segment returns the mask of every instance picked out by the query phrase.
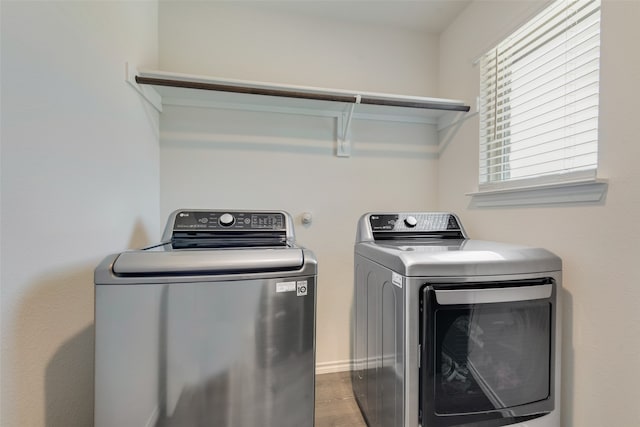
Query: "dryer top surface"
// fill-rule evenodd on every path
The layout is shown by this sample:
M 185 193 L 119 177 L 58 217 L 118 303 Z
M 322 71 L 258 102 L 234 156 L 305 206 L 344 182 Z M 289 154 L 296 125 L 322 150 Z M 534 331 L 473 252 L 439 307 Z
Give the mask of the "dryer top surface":
M 433 276 L 472 276 L 518 274 L 559 271 L 563 268 L 559 257 L 545 249 L 496 242 L 468 239 L 430 239 L 425 241 L 417 240 L 397 240 L 356 243 L 355 254 L 371 260 L 386 267 L 399 274 L 412 277 Z

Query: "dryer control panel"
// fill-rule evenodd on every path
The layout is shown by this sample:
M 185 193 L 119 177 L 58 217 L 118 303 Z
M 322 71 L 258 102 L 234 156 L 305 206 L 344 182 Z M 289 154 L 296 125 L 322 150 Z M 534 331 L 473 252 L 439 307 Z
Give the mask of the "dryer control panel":
M 408 212 L 404 213 L 370 213 L 363 216 L 360 221 L 358 229 L 357 241 L 384 240 L 398 238 L 404 239 L 411 238 L 438 238 L 465 239 L 466 235 L 456 215 L 452 213 L 440 212 Z
M 372 214 L 369 219 L 372 231 L 428 231 L 459 230 L 460 228 L 457 219 L 452 214 L 440 213 L 416 213 L 412 214 L 379 214 L 381 215 Z

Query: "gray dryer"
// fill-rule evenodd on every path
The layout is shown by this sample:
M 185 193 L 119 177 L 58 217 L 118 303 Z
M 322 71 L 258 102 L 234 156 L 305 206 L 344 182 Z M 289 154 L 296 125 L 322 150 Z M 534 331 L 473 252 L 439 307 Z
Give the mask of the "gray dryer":
M 359 220 L 355 248 L 355 310 L 353 334 L 353 363 L 352 378 L 354 394 L 369 427 L 411 427 L 496 426 L 560 427 L 560 313 L 558 309 L 561 286 L 561 259 L 544 249 L 469 239 L 456 215 L 449 213 L 388 213 L 368 213 Z

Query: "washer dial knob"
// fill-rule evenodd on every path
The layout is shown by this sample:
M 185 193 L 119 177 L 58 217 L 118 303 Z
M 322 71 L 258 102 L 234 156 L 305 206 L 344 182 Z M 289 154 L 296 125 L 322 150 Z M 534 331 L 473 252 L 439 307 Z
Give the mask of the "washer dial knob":
M 226 213 L 219 217 L 219 221 L 220 225 L 227 227 L 233 225 L 234 221 L 235 223 L 235 219 L 232 214 Z
M 412 228 L 416 226 L 418 222 L 416 218 L 413 216 L 407 216 L 409 217 L 405 218 L 404 222 L 406 226 Z

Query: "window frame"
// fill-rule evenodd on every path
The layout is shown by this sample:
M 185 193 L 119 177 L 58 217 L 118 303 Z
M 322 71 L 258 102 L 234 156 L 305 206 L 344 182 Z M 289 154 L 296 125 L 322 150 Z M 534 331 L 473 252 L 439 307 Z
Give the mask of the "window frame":
M 487 207 L 562 204 L 602 203 L 605 199 L 608 186 L 608 180 L 598 178 L 599 158 L 593 168 L 564 173 L 558 172 L 533 177 L 517 178 L 483 182 L 481 157 L 478 157 L 478 191 L 466 194 L 472 197 L 471 207 Z M 554 3 L 549 3 L 542 9 L 502 40 L 497 46 L 510 38 L 524 27 L 538 18 L 543 12 L 548 10 Z M 479 95 L 478 105 L 480 149 L 488 149 L 491 142 L 482 140 L 482 115 L 480 111 L 481 100 Z M 486 158 L 485 174 L 490 174 L 490 170 L 495 162 L 495 158 Z M 596 157 L 600 151 L 599 136 L 599 112 L 596 127 L 597 138 L 596 143 Z M 480 58 L 495 56 L 496 47 L 486 51 Z M 598 12 L 601 16 L 602 2 L 598 6 Z M 503 167 L 504 163 L 500 158 L 498 168 Z M 572 158 L 564 156 L 560 159 Z M 601 68 L 598 63 L 598 73 Z

